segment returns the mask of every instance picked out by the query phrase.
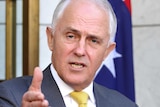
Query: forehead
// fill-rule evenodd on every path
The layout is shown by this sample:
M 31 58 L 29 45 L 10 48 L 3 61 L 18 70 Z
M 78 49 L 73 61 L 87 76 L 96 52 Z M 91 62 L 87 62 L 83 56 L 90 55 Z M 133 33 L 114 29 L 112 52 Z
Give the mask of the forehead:
M 103 11 L 105 10 L 101 8 L 103 7 L 99 7 L 101 6 L 97 4 L 88 0 L 71 0 L 71 1 L 64 11 L 64 14 L 67 14 L 71 16 L 84 16 L 84 18 L 88 18 L 95 19 L 93 18 L 97 19 L 95 18 L 100 19 L 101 17 L 101 20 L 108 19 L 108 15 L 106 11 Z
M 72 0 L 69 5 L 68 5 L 64 11 L 63 15 L 62 16 L 59 21 L 60 22 L 60 26 L 65 25 L 65 24 L 69 26 L 70 25 L 72 27 L 77 27 L 82 28 L 87 30 L 91 30 L 93 29 L 94 31 L 98 31 L 100 30 L 101 32 L 104 31 L 108 33 L 107 29 L 109 29 L 109 18 L 107 12 L 105 11 L 97 5 L 95 3 L 89 2 L 86 0 Z

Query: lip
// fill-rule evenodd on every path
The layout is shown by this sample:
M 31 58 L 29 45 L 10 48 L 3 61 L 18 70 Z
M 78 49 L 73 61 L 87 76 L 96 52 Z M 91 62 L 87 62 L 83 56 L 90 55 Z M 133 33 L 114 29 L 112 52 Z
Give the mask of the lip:
M 87 65 L 85 63 L 79 62 L 71 62 L 69 63 L 72 70 L 83 70 Z

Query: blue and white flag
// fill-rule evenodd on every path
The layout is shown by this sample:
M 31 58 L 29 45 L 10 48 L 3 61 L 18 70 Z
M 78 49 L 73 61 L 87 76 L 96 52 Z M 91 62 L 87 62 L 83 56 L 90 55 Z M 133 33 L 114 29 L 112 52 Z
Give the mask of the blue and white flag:
M 100 70 L 95 79 L 95 83 L 96 82 L 109 88 L 114 89 L 118 91 L 123 94 L 129 98 L 133 101 L 135 101 L 135 93 L 134 82 L 133 63 L 133 59 L 132 40 L 132 32 L 131 13 L 131 9 L 129 4 L 130 2 L 130 0 L 109 0 L 115 12 L 117 19 L 118 24 L 117 29 L 116 38 L 115 36 L 116 47 L 114 51 L 112 52 L 111 53 L 103 63 Z

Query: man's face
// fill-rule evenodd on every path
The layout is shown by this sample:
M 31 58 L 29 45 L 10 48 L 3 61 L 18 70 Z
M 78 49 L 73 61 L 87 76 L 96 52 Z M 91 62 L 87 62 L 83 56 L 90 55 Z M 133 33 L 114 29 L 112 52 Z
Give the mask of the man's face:
M 95 5 L 91 4 L 83 3 L 84 2 L 80 3 L 76 3 L 72 4 L 71 3 L 69 7 L 67 7 L 59 21 L 55 30 L 55 33 L 51 35 L 48 34 L 49 45 L 50 49 L 52 52 L 52 62 L 58 74 L 61 78 L 64 81 L 69 85 L 76 90 L 80 90 L 88 86 L 94 78 L 96 71 L 102 62 L 108 54 L 114 47 L 115 44 L 113 44 L 108 47 L 107 47 L 109 39 L 109 27 L 107 14 L 102 10 L 98 9 Z

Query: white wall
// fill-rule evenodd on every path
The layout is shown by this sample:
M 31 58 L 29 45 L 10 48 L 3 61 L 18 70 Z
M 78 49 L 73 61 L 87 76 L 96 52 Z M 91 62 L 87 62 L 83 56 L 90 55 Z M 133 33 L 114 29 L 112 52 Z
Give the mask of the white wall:
M 46 65 L 47 67 L 50 62 L 51 64 L 51 52 L 49 50 L 46 37 L 46 27 L 49 26 L 50 26 L 52 20 L 52 16 L 55 8 L 59 0 L 40 0 L 40 63 L 39 63 L 41 68 L 44 69 L 45 69 Z
M 0 1 L 0 79 L 2 79 L 2 81 L 5 77 L 5 71 L 4 73 L 5 69 L 5 47 L 4 49 L 5 45 L 5 16 L 4 18 L 5 14 L 5 13 L 6 12 L 1 10 L 5 10 L 5 2 L 4 1 Z
M 133 20 L 133 33 L 134 53 L 135 72 L 136 92 L 137 103 L 138 103 L 140 107 L 159 107 L 160 105 L 160 57 L 159 59 L 160 51 L 160 5 L 160 0 L 132 0 L 132 8 L 133 14 L 132 12 Z

